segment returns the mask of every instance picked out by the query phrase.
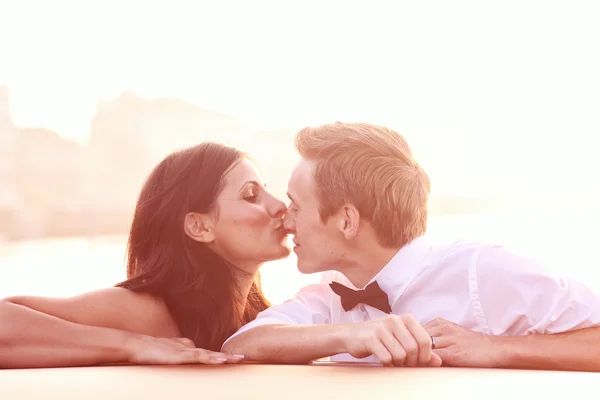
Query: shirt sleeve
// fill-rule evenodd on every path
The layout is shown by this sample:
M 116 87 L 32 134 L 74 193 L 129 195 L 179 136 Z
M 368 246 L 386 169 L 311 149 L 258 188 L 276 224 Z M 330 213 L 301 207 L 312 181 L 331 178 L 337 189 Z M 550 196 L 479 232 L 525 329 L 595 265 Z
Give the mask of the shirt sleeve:
M 564 332 L 570 330 L 600 325 L 600 296 L 582 283 L 566 277 L 555 276 L 548 271 L 537 261 L 509 252 L 505 247 L 491 246 L 483 249 L 480 253 L 475 264 L 476 272 L 473 276 L 476 281 L 472 295 L 475 312 L 480 314 L 480 320 L 485 324 L 489 334 L 515 336 L 519 335 Z
M 256 319 L 243 326 L 224 343 L 226 343 L 234 337 L 244 332 L 262 325 L 275 324 L 295 324 L 300 325 L 323 324 L 331 323 L 331 312 L 332 292 L 328 284 L 330 281 L 325 273 L 320 283 L 308 285 L 299 290 L 293 298 L 278 305 L 272 306 L 258 314 Z

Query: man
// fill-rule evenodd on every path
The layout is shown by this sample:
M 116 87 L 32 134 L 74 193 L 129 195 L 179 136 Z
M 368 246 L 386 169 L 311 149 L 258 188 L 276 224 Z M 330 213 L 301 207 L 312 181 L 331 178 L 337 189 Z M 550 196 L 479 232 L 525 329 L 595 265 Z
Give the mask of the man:
M 576 369 L 600 369 L 599 328 L 580 329 L 600 325 L 600 297 L 580 283 L 551 276 L 536 262 L 514 254 L 504 248 L 477 243 L 457 242 L 446 246 L 432 247 L 425 238 L 430 183 L 426 174 L 413 157 L 404 138 L 390 129 L 374 125 L 336 123 L 300 131 L 296 138 L 296 147 L 302 158 L 289 180 L 288 192 L 291 202 L 285 220 L 285 228 L 293 234 L 299 270 L 304 273 L 326 272 L 321 283 L 304 287 L 293 299 L 264 311 L 258 318 L 241 329 L 224 344 L 222 351 L 232 354 L 244 354 L 247 359 L 267 362 L 302 363 L 329 356 L 335 361 L 378 361 L 386 365 L 415 366 L 451 365 L 477 367 Z M 568 334 L 538 335 L 562 332 Z M 586 361 L 588 355 L 596 359 Z

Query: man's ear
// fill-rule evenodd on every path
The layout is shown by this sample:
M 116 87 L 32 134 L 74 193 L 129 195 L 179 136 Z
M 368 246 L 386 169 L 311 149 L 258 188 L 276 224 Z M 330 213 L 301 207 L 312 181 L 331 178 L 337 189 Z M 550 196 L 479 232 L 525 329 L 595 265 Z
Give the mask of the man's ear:
M 213 222 L 209 215 L 190 212 L 191 213 L 186 214 L 184 221 L 184 230 L 187 236 L 198 242 L 207 243 L 214 241 Z
M 351 240 L 355 238 L 358 232 L 360 221 L 360 214 L 356 207 L 350 204 L 345 204 L 347 205 L 342 206 L 338 214 L 338 227 L 344 236 L 347 240 Z

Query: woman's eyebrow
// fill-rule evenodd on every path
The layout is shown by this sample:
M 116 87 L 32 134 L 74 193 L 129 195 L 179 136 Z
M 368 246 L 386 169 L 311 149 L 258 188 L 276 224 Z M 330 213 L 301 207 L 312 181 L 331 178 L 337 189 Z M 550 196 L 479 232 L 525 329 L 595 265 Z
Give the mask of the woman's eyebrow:
M 240 193 L 247 185 L 258 186 L 262 186 L 266 187 L 266 183 L 263 185 L 261 185 L 258 181 L 254 180 L 249 180 L 251 181 L 246 181 L 241 187 L 239 191 Z

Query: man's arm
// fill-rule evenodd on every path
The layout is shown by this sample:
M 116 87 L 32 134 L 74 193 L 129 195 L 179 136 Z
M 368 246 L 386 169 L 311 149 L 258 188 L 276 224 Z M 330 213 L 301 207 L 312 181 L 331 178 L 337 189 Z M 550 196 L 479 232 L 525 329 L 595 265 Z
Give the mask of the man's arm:
M 223 353 L 242 354 L 249 360 L 274 363 L 307 363 L 317 359 L 343 353 L 347 353 L 357 358 L 363 358 L 374 354 L 382 364 L 398 366 L 441 366 L 441 358 L 432 353 L 430 337 L 422 326 L 411 316 L 390 315 L 383 318 L 360 323 L 348 324 L 325 324 L 304 326 L 277 324 L 267 324 L 250 328 L 228 340 L 222 348 Z
M 583 371 L 600 372 L 600 327 L 585 328 L 556 334 L 518 336 L 490 336 L 468 330 L 453 323 L 440 318 L 424 326 L 429 334 L 436 337 L 436 348 L 434 352 L 442 358 L 444 366 L 483 368 L 533 369 Z
M 314 325 L 266 324 L 245 331 L 227 341 L 221 350 L 225 353 L 232 354 L 244 354 L 244 359 L 270 363 L 308 363 L 317 359 L 345 352 L 343 337 L 345 325 L 332 325 L 328 324 Z
M 599 370 L 600 364 L 600 296 L 582 283 L 565 277 L 555 277 L 536 261 L 512 253 L 501 247 L 489 247 L 481 252 L 471 276 L 476 278 L 471 289 L 473 310 L 479 323 L 478 333 L 462 328 L 451 322 L 441 319 L 434 320 L 425 326 L 429 334 L 436 337 L 436 353 L 440 355 L 445 365 L 468 367 L 485 367 L 538 369 Z
M 360 359 L 374 354 L 383 365 L 409 366 L 441 366 L 441 359 L 431 351 L 431 338 L 415 318 L 409 315 L 400 316 L 392 315 L 376 320 L 351 324 L 331 324 L 331 306 L 334 301 L 339 301 L 328 285 L 337 273 L 325 273 L 321 283 L 307 286 L 299 291 L 295 298 L 282 304 L 273 306 L 259 314 L 256 319 L 243 327 L 224 343 L 222 351 L 229 354 L 243 354 L 246 359 L 263 362 L 280 363 L 307 363 L 320 358 L 346 353 Z
M 330 325 L 330 318 L 331 312 L 329 308 L 332 294 L 324 279 L 321 283 L 309 285 L 301 289 L 294 298 L 278 305 L 272 306 L 258 315 L 256 319 L 245 325 L 223 344 L 221 351 L 229 354 L 243 354 L 246 360 L 266 362 L 295 363 L 304 363 L 336 353 L 330 352 L 340 350 L 339 336 L 340 326 Z
M 501 359 L 501 367 L 508 368 L 586 371 L 600 372 L 600 327 L 592 327 L 557 334 L 537 335 L 532 335 L 521 337 L 500 337 L 498 342 L 500 347 L 504 349 Z

